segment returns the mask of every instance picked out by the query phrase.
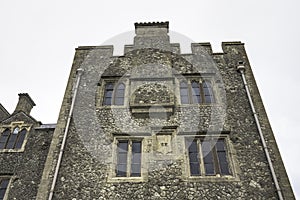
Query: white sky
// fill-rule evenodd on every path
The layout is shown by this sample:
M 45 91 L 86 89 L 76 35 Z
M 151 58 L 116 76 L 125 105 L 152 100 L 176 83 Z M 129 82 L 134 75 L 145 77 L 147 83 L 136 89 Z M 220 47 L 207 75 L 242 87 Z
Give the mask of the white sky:
M 125 32 L 134 30 L 133 22 L 170 21 L 170 31 L 175 31 L 184 35 L 196 42 L 211 42 L 215 51 L 221 51 L 221 41 L 240 41 L 244 42 L 265 106 L 296 196 L 300 198 L 300 170 L 296 169 L 300 165 L 299 147 L 300 135 L 296 133 L 300 128 L 299 102 L 300 98 L 299 92 L 300 80 L 298 76 L 300 69 L 298 58 L 300 54 L 300 22 L 300 2 L 296 0 L 243 0 L 208 0 L 164 1 L 160 0 L 144 1 L 139 0 L 115 1 L 96 1 L 88 0 L 82 1 L 70 0 L 60 1 L 54 0 L 50 1 L 30 0 L 25 1 L 9 0 L 0 0 L 0 103 L 12 113 L 18 100 L 18 93 L 28 92 L 37 105 L 32 112 L 33 117 L 45 123 L 55 123 L 58 115 L 76 47 L 87 45 L 100 45 L 114 36 Z

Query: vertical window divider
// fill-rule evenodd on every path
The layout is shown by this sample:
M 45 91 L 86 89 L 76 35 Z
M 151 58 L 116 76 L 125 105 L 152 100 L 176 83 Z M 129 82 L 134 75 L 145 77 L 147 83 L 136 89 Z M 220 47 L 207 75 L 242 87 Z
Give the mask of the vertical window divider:
M 201 140 L 199 139 L 197 139 L 197 147 L 199 151 L 198 150 L 199 154 L 198 152 L 200 167 L 200 173 L 201 175 L 205 175 L 205 170 L 204 163 L 203 159 L 204 161 L 203 154 Z
M 203 82 L 201 81 L 199 81 L 200 92 L 201 98 L 202 103 L 206 103 L 205 98 L 205 96 L 203 86 Z
M 131 169 L 132 165 L 131 167 L 132 161 L 132 140 L 128 140 L 128 149 L 127 164 L 128 162 L 127 166 L 127 170 L 126 168 L 127 172 L 127 177 L 130 177 L 131 175 Z

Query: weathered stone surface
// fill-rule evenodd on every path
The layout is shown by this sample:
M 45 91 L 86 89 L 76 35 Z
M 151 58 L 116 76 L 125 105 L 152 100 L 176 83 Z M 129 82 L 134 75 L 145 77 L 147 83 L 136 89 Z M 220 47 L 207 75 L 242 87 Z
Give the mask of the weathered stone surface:
M 246 69 L 246 77 L 259 117 L 279 182 L 285 199 L 294 199 L 293 194 L 269 123 L 257 88 L 243 44 L 239 42 L 222 43 L 224 53 L 213 54 L 209 43 L 192 44 L 192 54 L 180 54 L 179 45 L 169 43 L 167 23 L 151 23 L 149 24 L 136 24 L 136 36 L 133 45 L 126 45 L 124 56 L 116 57 L 112 55 L 112 46 L 88 47 L 79 47 L 76 51 L 57 126 L 55 130 L 43 173 L 43 177 L 38 192 L 37 199 L 47 199 L 49 194 L 54 172 L 74 93 L 77 69 L 82 68 L 84 72 L 80 81 L 63 156 L 54 193 L 54 199 L 112 199 L 180 199 L 278 199 L 273 181 L 242 80 L 241 76 L 236 69 L 239 62 L 243 62 Z M 191 177 L 188 172 L 187 148 L 185 142 L 187 137 L 195 137 L 199 135 L 206 136 L 215 135 L 226 138 L 231 175 L 227 176 L 213 176 Z M 116 138 L 140 138 L 142 142 L 142 177 L 119 178 L 114 176 Z M 199 81 L 211 80 L 216 101 L 209 104 L 181 104 L 179 85 L 182 80 L 189 82 L 195 79 Z M 104 88 L 106 81 L 122 82 L 126 85 L 124 105 L 103 106 Z M 137 111 L 142 111 L 143 115 L 133 115 Z
M 22 107 L 22 102 L 17 105 L 19 106 L 17 111 L 4 120 L 0 122 L 1 131 L 5 127 L 14 127 L 14 123 L 31 129 L 27 132 L 23 146 L 21 149 L 0 149 L 0 176 L 9 176 L 11 180 L 7 192 L 7 199 L 35 199 L 42 176 L 46 159 L 51 141 L 54 129 L 53 125 L 46 128 L 29 115 L 25 113 L 32 109 L 27 106 Z M 27 98 L 30 98 L 27 93 Z

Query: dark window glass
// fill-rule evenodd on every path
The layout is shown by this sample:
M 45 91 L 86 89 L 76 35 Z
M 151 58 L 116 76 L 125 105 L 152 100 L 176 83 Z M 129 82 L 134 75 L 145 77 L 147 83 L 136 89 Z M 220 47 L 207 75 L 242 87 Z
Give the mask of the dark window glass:
M 11 133 L 7 143 L 6 148 L 7 149 L 13 149 L 15 145 L 15 143 L 17 139 L 18 134 L 12 133 L 12 135 Z
M 107 90 L 106 94 L 106 98 L 112 98 L 113 90 Z
M 112 100 L 113 90 L 114 84 L 112 83 L 108 83 L 105 85 L 104 96 L 103 105 L 110 105 L 112 104 Z
M 131 176 L 140 176 L 141 174 L 141 142 L 139 141 L 133 141 L 132 144 L 132 152 L 131 169 Z
M 118 164 L 117 167 L 116 172 L 117 170 L 116 175 L 119 177 L 126 177 L 127 165 L 125 164 Z
M 0 200 L 3 200 L 5 195 L 5 193 L 7 189 L 9 183 L 9 179 L 7 178 L 0 178 Z
M 114 84 L 112 83 L 107 83 L 105 88 L 108 90 L 113 90 Z
M 188 104 L 189 102 L 188 96 L 182 96 L 181 99 L 181 103 L 184 104 Z
M 182 87 L 180 93 L 182 96 L 188 96 L 188 88 L 186 87 Z
M 141 144 L 142 146 L 141 141 L 132 141 L 130 144 L 130 141 L 126 140 L 122 141 L 118 141 L 117 160 L 116 175 L 120 177 L 125 177 L 129 176 L 133 177 L 137 177 L 141 176 L 141 151 L 142 149 Z M 130 169 L 129 171 L 128 165 L 129 157 L 130 159 Z M 131 149 L 128 148 L 131 147 Z
M 118 142 L 117 155 L 117 162 L 116 175 L 122 177 L 126 176 L 127 168 L 127 163 L 128 145 L 128 141 L 120 141 Z
M 117 105 L 123 105 L 124 103 L 125 87 L 126 86 L 122 83 L 120 83 L 117 87 L 115 95 L 115 99 L 114 104 Z
M 11 130 L 7 129 L 1 134 L 0 139 L 0 149 L 5 149 L 7 141 L 10 135 L 10 131 Z
M 131 176 L 134 177 L 140 177 L 141 175 L 141 165 L 139 164 L 132 164 L 131 167 Z
M 214 160 L 213 156 L 212 149 L 210 141 L 202 141 L 201 145 L 202 149 L 203 159 L 205 171 L 206 176 L 207 175 L 214 175 L 215 173 L 214 164 Z
M 193 141 L 192 141 L 188 148 L 189 154 L 190 171 L 191 175 L 194 176 L 199 176 L 200 174 L 200 167 L 199 156 L 198 156 L 199 154 L 197 145 L 197 141 L 195 140 Z
M 205 103 L 210 103 L 214 102 L 214 98 L 212 88 L 210 83 L 208 82 L 203 82 L 203 90 L 205 99 Z
M 205 174 L 208 175 L 215 175 L 214 164 L 212 163 L 206 163 L 204 164 L 205 170 Z
M 15 149 L 20 149 L 21 148 L 25 138 L 27 130 L 26 132 L 26 129 L 23 129 L 20 133 L 19 131 L 17 142 L 16 141 Z
M 139 141 L 133 141 L 132 144 L 132 152 L 135 153 L 141 153 L 141 142 Z
M 190 162 L 198 162 L 198 152 L 190 152 L 189 154 L 189 158 Z
M 189 102 L 188 87 L 187 83 L 185 82 L 181 82 L 180 85 L 180 89 L 181 103 L 184 104 L 188 104 Z
M 212 155 L 212 153 L 209 153 L 204 157 L 203 161 L 204 159 L 205 174 L 208 175 L 213 175 L 215 174 L 214 163 Z
M 111 102 L 112 98 L 105 98 L 104 105 L 111 105 Z
M 216 150 L 218 158 L 218 160 L 220 168 L 220 174 L 225 175 L 229 175 L 230 173 L 227 160 L 225 145 L 224 139 L 219 139 L 216 144 Z
M 127 153 L 121 152 L 119 152 L 118 159 L 118 163 L 121 164 L 126 164 L 127 162 Z
M 118 148 L 119 152 L 127 152 L 128 150 L 128 141 L 119 141 L 118 146 Z
M 202 102 L 201 99 L 200 86 L 198 82 L 194 81 L 191 83 L 192 89 L 192 97 L 193 103 L 200 103 Z
M 115 105 L 123 105 L 124 103 L 124 98 L 115 98 Z

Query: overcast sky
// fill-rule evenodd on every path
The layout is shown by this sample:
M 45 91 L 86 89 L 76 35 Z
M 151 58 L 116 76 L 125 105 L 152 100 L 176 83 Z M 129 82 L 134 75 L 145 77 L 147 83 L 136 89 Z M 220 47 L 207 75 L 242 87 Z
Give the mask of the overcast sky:
M 299 76 L 300 68 L 298 59 L 300 54 L 300 14 L 299 10 L 300 4 L 297 0 L 218 0 L 175 1 L 161 0 L 143 1 L 139 0 L 115 1 L 93 1 L 89 0 L 81 1 L 72 0 L 58 1 L 54 0 L 50 1 L 32 0 L 23 1 L 9 0 L 0 0 L 0 102 L 11 113 L 14 109 L 18 100 L 18 93 L 28 92 L 37 105 L 32 112 L 32 116 L 44 123 L 55 123 L 58 115 L 76 47 L 87 45 L 100 45 L 110 40 L 113 36 L 134 30 L 134 22 L 170 21 L 170 30 L 182 34 L 195 42 L 211 42 L 214 52 L 221 52 L 221 41 L 240 41 L 244 42 L 254 74 L 289 176 L 296 196 L 300 198 L 300 171 L 298 167 L 300 163 L 299 149 L 300 111 L 299 107 L 300 97 L 299 92 L 300 80 Z M 133 41 L 125 42 L 131 44 Z

